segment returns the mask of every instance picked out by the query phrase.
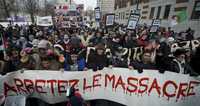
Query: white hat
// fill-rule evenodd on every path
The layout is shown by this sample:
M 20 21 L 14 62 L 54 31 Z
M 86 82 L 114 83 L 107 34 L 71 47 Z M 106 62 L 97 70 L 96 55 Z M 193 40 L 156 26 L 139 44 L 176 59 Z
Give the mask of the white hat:
M 49 44 L 50 43 L 46 40 L 41 40 L 38 45 L 38 48 L 45 48 L 43 49 L 48 48 Z
M 32 42 L 32 44 L 34 47 L 38 47 L 38 45 L 40 41 L 38 39 L 34 39 Z

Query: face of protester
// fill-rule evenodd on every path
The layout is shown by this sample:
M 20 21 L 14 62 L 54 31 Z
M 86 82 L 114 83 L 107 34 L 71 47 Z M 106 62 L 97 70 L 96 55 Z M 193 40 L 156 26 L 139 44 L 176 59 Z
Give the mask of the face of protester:
M 97 54 L 99 55 L 103 55 L 104 51 L 103 49 L 97 49 Z
M 58 36 L 55 36 L 55 41 L 57 41 L 59 39 Z
M 144 53 L 142 57 L 142 61 L 145 63 L 150 63 L 151 61 L 151 54 L 149 53 Z
M 14 50 L 10 53 L 12 53 L 12 57 L 14 58 L 18 58 L 19 54 L 19 52 L 15 50 Z
M 17 38 L 15 37 L 12 38 L 12 43 L 17 43 Z
M 177 57 L 176 59 L 181 63 L 184 63 L 185 61 L 185 54 L 182 54 L 178 56 Z
M 50 62 L 46 60 L 42 61 L 42 67 L 45 69 L 49 69 L 50 65 Z
M 32 41 L 34 40 L 34 36 L 33 35 L 29 35 L 29 40 Z
M 85 31 L 84 36 L 87 37 L 88 35 L 87 31 L 86 33 Z
M 97 37 L 101 37 L 101 33 L 99 31 L 97 34 Z
M 76 62 L 78 58 L 79 57 L 75 54 L 72 54 L 71 56 L 71 60 L 74 62 Z
M 47 52 L 47 49 L 43 48 L 39 48 L 39 55 L 42 57 L 46 57 L 47 55 L 46 56 Z

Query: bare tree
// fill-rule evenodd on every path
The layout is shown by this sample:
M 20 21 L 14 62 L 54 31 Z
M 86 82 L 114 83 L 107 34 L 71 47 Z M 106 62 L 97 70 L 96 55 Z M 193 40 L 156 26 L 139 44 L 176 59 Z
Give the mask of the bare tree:
M 38 5 L 39 1 L 40 0 L 24 0 L 24 8 L 26 12 L 30 15 L 32 23 L 35 23 L 35 19 L 34 21 L 35 16 L 38 12 L 39 8 L 39 3 Z
M 47 15 L 52 15 L 53 16 L 55 14 L 54 7 L 55 2 L 53 1 L 45 0 L 44 3 L 44 8 L 41 8 L 41 11 L 44 13 L 41 15 L 49 16 Z
M 4 18 L 9 18 L 11 15 L 12 10 L 13 6 L 13 3 L 16 1 L 14 0 L 0 0 L 0 9 L 2 10 Z
M 22 6 L 20 5 L 20 1 L 19 0 L 15 0 L 15 3 L 14 1 L 12 11 L 14 14 L 14 16 L 17 16 L 19 12 L 23 12 L 21 10 Z

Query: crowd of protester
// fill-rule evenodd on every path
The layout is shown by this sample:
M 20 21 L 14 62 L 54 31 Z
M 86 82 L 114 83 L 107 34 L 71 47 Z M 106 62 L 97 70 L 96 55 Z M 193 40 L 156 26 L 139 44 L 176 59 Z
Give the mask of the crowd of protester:
M 78 28 L 61 28 L 53 26 L 54 27 L 42 27 L 34 25 L 29 25 L 20 26 L 16 25 L 6 27 L 0 26 L 1 42 L 5 49 L 0 52 L 0 73 L 3 75 L 10 72 L 21 70 L 47 70 L 58 71 L 62 70 L 67 71 L 86 71 L 90 69 L 94 71 L 99 71 L 106 67 L 112 68 L 115 67 L 129 68 L 131 72 L 132 71 L 137 71 L 142 74 L 143 69 L 148 69 L 157 70 L 161 73 L 164 73 L 166 71 L 171 71 L 176 73 L 185 74 L 189 74 L 192 76 L 198 76 L 200 73 L 198 69 L 198 65 L 200 64 L 200 46 L 196 47 L 195 50 L 188 48 L 179 48 L 172 52 L 171 49 L 171 45 L 174 43 L 184 41 L 190 41 L 194 40 L 194 31 L 189 28 L 188 30 L 181 32 L 175 32 L 170 28 L 165 28 L 161 27 L 155 32 L 150 32 L 150 27 L 145 25 L 138 26 L 136 30 L 128 30 L 122 26 L 118 25 L 112 27 L 96 28 L 90 28 L 85 26 Z M 141 51 L 133 55 L 130 53 L 130 50 L 135 48 L 140 48 L 136 51 Z

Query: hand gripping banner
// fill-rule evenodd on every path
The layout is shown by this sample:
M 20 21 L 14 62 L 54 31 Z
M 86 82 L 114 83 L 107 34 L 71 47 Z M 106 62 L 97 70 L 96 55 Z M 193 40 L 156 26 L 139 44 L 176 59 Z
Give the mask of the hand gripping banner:
M 65 95 L 66 91 L 70 86 L 74 86 L 83 96 L 84 100 L 104 99 L 120 103 L 129 106 L 162 106 L 199 106 L 200 102 L 200 77 L 190 77 L 189 75 L 185 75 L 169 72 L 165 72 L 164 74 L 160 74 L 157 70 L 145 70 L 141 75 L 135 70 L 131 70 L 123 68 L 114 68 L 110 69 L 106 68 L 106 69 L 100 71 L 94 72 L 93 71 L 75 72 L 47 71 L 43 70 L 42 71 L 36 70 L 28 70 L 21 73 L 20 71 L 11 73 L 0 77 L 0 90 L 1 100 L 5 97 L 12 96 L 17 96 L 34 97 L 45 101 L 52 104 L 66 101 L 68 99 Z

